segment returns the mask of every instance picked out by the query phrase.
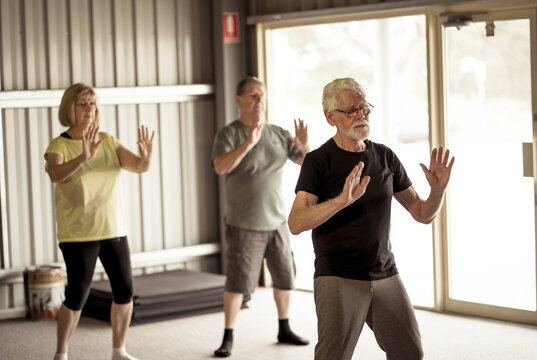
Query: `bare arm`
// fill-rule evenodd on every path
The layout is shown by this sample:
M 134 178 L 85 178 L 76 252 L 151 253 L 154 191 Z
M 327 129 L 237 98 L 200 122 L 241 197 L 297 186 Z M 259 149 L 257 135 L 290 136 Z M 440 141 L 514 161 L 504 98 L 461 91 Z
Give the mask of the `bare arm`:
M 48 174 L 52 182 L 63 182 L 73 174 L 87 161 L 82 154 L 66 163 L 63 162 L 63 158 L 60 154 L 54 153 L 47 153 L 45 156 L 47 163 L 48 170 Z
M 217 156 L 213 159 L 213 166 L 215 171 L 218 175 L 222 175 L 227 174 L 237 167 L 249 151 L 256 145 L 260 138 L 263 125 L 263 122 L 258 122 L 250 128 L 249 134 L 246 139 L 243 143 L 233 150 L 225 154 Z
M 429 197 L 425 200 L 421 199 L 414 188 L 412 186 L 407 189 L 394 195 L 396 199 L 412 216 L 415 220 L 421 223 L 428 224 L 434 220 L 442 204 L 444 192 L 439 193 L 435 192 L 436 193 L 431 192 Z
M 47 162 L 48 172 L 50 178 L 52 182 L 63 182 L 72 175 L 85 163 L 95 156 L 96 152 L 103 140 L 97 140 L 98 127 L 91 124 L 87 132 L 83 134 L 83 151 L 81 155 L 65 163 L 62 155 L 55 153 L 48 153 L 45 157 Z
M 358 199 L 365 193 L 370 177 L 365 175 L 360 182 L 360 177 L 364 166 L 364 162 L 359 162 L 347 177 L 341 194 L 334 198 L 320 204 L 317 203 L 318 199 L 315 195 L 302 191 L 298 192 L 291 210 L 288 221 L 289 227 L 292 234 L 297 235 L 304 231 L 310 230 L 322 224 L 338 212 L 351 204 Z
M 288 224 L 292 234 L 297 235 L 304 231 L 312 229 L 322 224 L 343 208 L 341 203 L 337 202 L 336 198 L 330 200 L 319 204 L 317 203 L 318 197 L 305 191 L 298 191 L 289 215 Z
M 405 190 L 394 195 L 397 200 L 412 216 L 416 221 L 427 224 L 431 223 L 435 218 L 442 204 L 445 191 L 449 181 L 452 167 L 455 159 L 451 158 L 448 165 L 449 155 L 449 150 L 446 151 L 444 156 L 442 147 L 437 150 L 436 148 L 432 150 L 431 161 L 429 168 L 422 164 L 420 164 L 423 170 L 431 188 L 429 196 L 426 200 L 422 200 L 412 186 Z
M 152 148 L 154 137 L 154 130 L 152 133 L 150 138 L 149 135 L 148 128 L 142 125 L 138 131 L 138 143 L 140 156 L 136 155 L 124 147 L 123 146 L 119 146 L 116 151 L 120 162 L 121 168 L 136 173 L 142 173 L 149 170 L 152 156 Z

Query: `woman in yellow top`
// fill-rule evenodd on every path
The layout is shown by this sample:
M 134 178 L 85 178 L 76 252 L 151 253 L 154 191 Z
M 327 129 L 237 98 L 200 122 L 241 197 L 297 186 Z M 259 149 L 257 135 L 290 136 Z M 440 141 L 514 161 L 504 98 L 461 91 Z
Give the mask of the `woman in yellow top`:
M 58 240 L 66 266 L 68 283 L 65 300 L 58 314 L 57 345 L 55 360 L 66 360 L 69 342 L 80 318 L 82 308 L 88 297 L 96 261 L 98 256 L 110 280 L 113 296 L 111 311 L 111 322 L 113 333 L 112 360 L 136 359 L 125 351 L 126 332 L 129 326 L 133 308 L 133 281 L 122 201 L 120 179 L 121 168 L 138 173 L 146 172 L 150 166 L 154 133 L 150 136 L 147 128 L 143 126 L 138 131 L 139 156 L 135 155 L 120 144 L 118 140 L 104 132 L 99 132 L 100 114 L 96 93 L 91 87 L 78 83 L 65 90 L 59 109 L 59 119 L 61 124 L 68 127 L 67 131 L 52 140 L 45 153 L 46 170 L 55 186 L 55 198 Z

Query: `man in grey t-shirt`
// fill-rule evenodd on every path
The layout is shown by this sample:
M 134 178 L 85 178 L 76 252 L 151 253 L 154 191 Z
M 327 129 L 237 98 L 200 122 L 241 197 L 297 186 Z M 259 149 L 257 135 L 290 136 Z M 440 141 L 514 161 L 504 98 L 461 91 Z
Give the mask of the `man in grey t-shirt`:
M 213 353 L 218 357 L 230 356 L 233 343 L 233 327 L 244 296 L 253 293 L 257 284 L 262 266 L 263 258 L 267 258 L 267 264 L 273 280 L 274 296 L 278 312 L 279 324 L 278 342 L 305 345 L 310 342 L 300 337 L 291 331 L 288 320 L 290 292 L 294 287 L 295 270 L 286 220 L 287 216 L 281 188 L 283 167 L 289 158 L 300 165 L 309 150 L 307 128 L 302 120 L 295 121 L 295 138 L 282 128 L 264 121 L 265 107 L 265 89 L 263 83 L 254 77 L 247 77 L 238 84 L 235 99 L 240 111 L 239 119 L 219 130 L 214 140 L 212 157 L 214 170 L 219 175 L 225 175 L 226 212 L 225 217 L 227 246 L 226 251 L 227 261 L 226 282 L 224 296 L 225 328 L 222 346 Z

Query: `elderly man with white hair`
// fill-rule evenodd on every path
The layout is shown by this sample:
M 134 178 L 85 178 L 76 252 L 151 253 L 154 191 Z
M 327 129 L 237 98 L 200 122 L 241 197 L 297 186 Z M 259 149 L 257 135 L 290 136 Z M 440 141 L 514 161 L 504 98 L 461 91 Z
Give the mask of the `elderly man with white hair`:
M 429 166 L 421 165 L 431 190 L 427 200 L 419 198 L 402 164 L 393 151 L 386 146 L 369 140 L 370 124 L 369 117 L 374 106 L 368 103 L 364 89 L 354 79 L 342 78 L 333 81 L 325 86 L 323 94 L 323 111 L 329 124 L 336 127 L 336 134 L 320 147 L 306 155 L 296 187 L 296 196 L 288 221 L 291 232 L 296 235 L 311 228 L 315 255 L 314 296 L 318 321 L 318 342 L 315 348 L 315 360 L 351 359 L 364 323 L 372 329 L 379 345 L 386 353 L 387 359 L 407 360 L 424 358 L 419 329 L 412 306 L 398 272 L 392 251 L 389 236 L 392 197 L 400 202 L 416 221 L 427 224 L 432 222 L 441 206 L 454 161 L 449 155 L 449 150 L 433 149 Z

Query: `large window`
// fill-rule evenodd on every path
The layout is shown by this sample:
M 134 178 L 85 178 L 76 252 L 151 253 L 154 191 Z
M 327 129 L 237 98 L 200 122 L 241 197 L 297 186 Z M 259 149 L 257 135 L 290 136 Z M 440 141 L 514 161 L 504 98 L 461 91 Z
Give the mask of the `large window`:
M 423 199 L 429 196 L 429 187 L 418 163 L 429 163 L 431 145 L 445 144 L 456 158 L 443 210 L 433 226 L 418 224 L 394 199 L 392 210 L 391 241 L 397 264 L 413 304 L 424 307 L 537 325 L 537 255 L 536 251 L 537 127 L 537 6 L 533 4 L 526 7 L 505 3 L 463 4 L 447 9 L 433 6 L 422 13 L 387 13 L 359 13 L 353 21 L 324 18 L 322 24 L 311 25 L 311 20 L 297 20 L 294 26 L 273 23 L 257 27 L 263 34 L 263 74 L 268 86 L 268 119 L 292 131 L 294 118 L 304 118 L 308 124 L 312 149 L 318 147 L 335 134 L 323 115 L 321 100 L 323 87 L 337 77 L 353 77 L 364 86 L 369 100 L 375 107 L 370 117 L 372 141 L 383 143 L 392 148 L 402 161 L 415 187 Z M 292 238 L 297 265 L 298 286 L 311 290 L 314 258 L 310 232 Z M 299 168 L 290 164 L 286 169 L 286 189 L 291 207 Z
M 321 105 L 322 89 L 329 82 L 338 77 L 352 77 L 362 84 L 368 94 L 368 101 L 376 107 L 370 117 L 372 131 L 370 139 L 387 145 L 393 149 L 404 164 L 415 187 L 422 196 L 426 198 L 429 189 L 419 163 L 429 163 L 429 144 L 425 16 L 407 16 L 403 17 L 280 28 L 266 31 L 266 51 L 269 121 L 280 125 L 293 132 L 293 118 L 303 118 L 308 123 L 311 149 L 318 147 L 335 134 L 335 130 L 325 120 Z M 422 306 L 434 307 L 433 255 L 431 226 L 416 223 L 406 211 L 394 200 L 391 237 L 397 264 L 413 303 Z M 293 248 L 297 265 L 297 281 L 299 287 L 311 289 L 313 282 L 313 253 L 310 231 L 293 238 Z M 286 193 L 291 208 L 299 167 L 289 163 L 286 172 Z
M 495 36 L 485 36 L 486 21 L 475 22 L 459 29 L 447 28 L 445 33 L 446 45 L 446 119 L 449 141 L 459 156 L 456 175 L 451 182 L 449 196 L 449 252 L 450 298 L 463 301 L 536 311 L 535 218 L 534 177 L 523 177 L 522 142 L 532 143 L 533 134 L 531 90 L 530 19 L 494 21 Z

